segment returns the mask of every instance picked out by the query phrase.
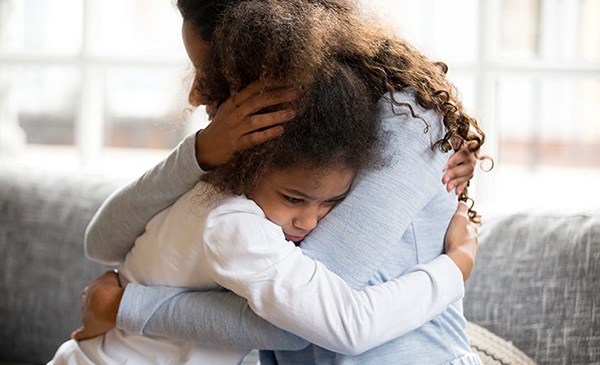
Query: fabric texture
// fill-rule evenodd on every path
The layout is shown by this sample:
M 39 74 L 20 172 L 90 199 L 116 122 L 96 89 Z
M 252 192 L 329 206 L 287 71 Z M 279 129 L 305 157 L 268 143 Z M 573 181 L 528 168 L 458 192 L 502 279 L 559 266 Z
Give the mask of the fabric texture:
M 466 328 L 467 333 L 470 339 L 472 349 L 481 359 L 484 365 L 534 365 L 537 363 L 516 347 L 511 343 L 495 335 L 484 328 L 469 322 Z
M 485 223 L 480 236 L 481 243 L 476 266 L 467 285 L 465 312 L 469 319 L 511 342 L 541 364 L 558 365 L 587 364 L 600 364 L 600 212 L 572 216 L 548 215 L 531 216 L 524 214 L 501 218 Z
M 110 181 L 105 178 L 66 174 L 50 174 L 0 166 L 0 362 L 5 361 L 45 363 L 50 359 L 60 344 L 69 338 L 71 332 L 80 326 L 80 293 L 84 286 L 108 268 L 98 264 L 84 260 L 82 243 L 85 226 L 102 201 L 118 186 L 123 184 L 124 180 Z

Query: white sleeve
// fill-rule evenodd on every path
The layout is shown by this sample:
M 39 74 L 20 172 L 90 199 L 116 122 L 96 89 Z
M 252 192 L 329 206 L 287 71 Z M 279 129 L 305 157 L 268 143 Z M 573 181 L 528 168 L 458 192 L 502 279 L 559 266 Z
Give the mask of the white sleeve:
M 443 255 L 424 265 L 418 265 L 401 277 L 377 286 L 366 287 L 361 290 L 353 290 L 338 276 L 330 271 L 322 264 L 303 255 L 301 250 L 285 239 L 280 227 L 267 220 L 260 209 L 251 201 L 240 198 L 234 203 L 226 204 L 214 210 L 209 216 L 204 234 L 205 252 L 210 263 L 210 272 L 216 282 L 248 300 L 249 305 L 255 313 L 279 327 L 331 351 L 351 355 L 359 354 L 418 328 L 445 310 L 449 304 L 464 296 L 463 274 L 448 256 Z

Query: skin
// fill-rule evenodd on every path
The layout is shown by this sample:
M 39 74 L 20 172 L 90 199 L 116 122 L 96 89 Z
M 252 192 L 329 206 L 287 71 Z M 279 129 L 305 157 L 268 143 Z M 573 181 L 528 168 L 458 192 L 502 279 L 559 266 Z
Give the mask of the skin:
M 308 169 L 301 166 L 297 166 L 268 174 L 261 183 L 248 197 L 256 202 L 263 211 L 268 219 L 283 228 L 286 239 L 298 243 L 315 228 L 320 220 L 331 211 L 336 204 L 343 200 L 349 191 L 356 172 L 349 168 L 319 169 Z
M 188 98 L 191 105 L 195 107 L 205 105 L 211 121 L 208 127 L 197 133 L 196 144 L 196 158 L 199 165 L 203 170 L 207 171 L 227 162 L 235 153 L 265 142 L 284 133 L 284 124 L 294 118 L 294 111 L 287 109 L 265 114 L 256 114 L 259 110 L 271 106 L 287 103 L 296 99 L 298 95 L 293 88 L 270 81 L 257 81 L 232 96 L 220 105 L 210 104 L 207 92 L 203 87 L 203 65 L 211 54 L 211 44 L 198 36 L 197 29 L 191 24 L 184 21 L 182 29 L 182 38 L 188 55 L 196 71 L 196 76 Z M 74 340 L 83 340 L 102 335 L 115 326 L 118 310 L 124 291 L 120 285 L 116 274 L 110 270 L 93 281 L 82 291 L 82 326 L 70 335 Z M 445 241 L 445 253 L 456 263 L 463 275 L 464 281 L 468 278 L 473 267 L 478 246 L 477 228 L 468 218 L 466 204 L 460 203 L 447 231 Z M 448 192 L 454 191 L 458 196 L 472 177 L 478 159 L 463 146 L 448 160 L 442 181 Z M 273 222 L 280 224 L 288 234 L 300 240 L 310 226 L 288 217 L 278 223 L 279 217 L 270 212 Z M 311 213 L 312 219 L 318 223 L 325 195 L 307 195 L 312 198 L 321 198 L 312 200 L 308 204 L 315 213 Z M 268 202 L 264 202 L 265 209 L 269 210 Z

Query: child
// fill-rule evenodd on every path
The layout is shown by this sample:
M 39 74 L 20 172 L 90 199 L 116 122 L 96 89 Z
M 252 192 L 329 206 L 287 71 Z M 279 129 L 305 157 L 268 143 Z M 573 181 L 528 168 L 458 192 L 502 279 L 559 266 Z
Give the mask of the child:
M 369 334 L 363 346 L 374 347 L 414 329 L 431 319 L 461 297 L 463 291 L 461 270 L 445 254 L 428 264 L 417 266 L 411 273 L 382 285 L 354 291 L 342 280 L 319 263 L 308 258 L 293 244 L 301 241 L 333 207 L 347 195 L 356 174 L 364 169 L 377 167 L 382 160 L 379 115 L 363 81 L 346 66 L 334 64 L 332 74 L 316 82 L 297 107 L 298 116 L 286 125 L 286 132 L 279 138 L 236 155 L 229 163 L 203 176 L 202 182 L 152 219 L 119 268 L 122 284 L 133 283 L 213 290 L 221 286 L 249 299 L 254 311 L 260 313 L 268 304 L 268 296 L 289 296 L 288 308 L 271 316 L 269 321 L 278 326 L 325 336 L 331 329 L 352 331 L 359 339 L 361 332 Z M 138 334 L 112 329 L 103 336 L 77 343 L 72 340 L 62 345 L 50 364 L 119 363 L 126 361 L 136 364 L 197 363 L 238 364 L 250 348 L 220 348 Z M 293 291 L 264 293 L 264 282 L 282 281 Z M 297 318 L 290 318 L 289 313 L 296 313 Z

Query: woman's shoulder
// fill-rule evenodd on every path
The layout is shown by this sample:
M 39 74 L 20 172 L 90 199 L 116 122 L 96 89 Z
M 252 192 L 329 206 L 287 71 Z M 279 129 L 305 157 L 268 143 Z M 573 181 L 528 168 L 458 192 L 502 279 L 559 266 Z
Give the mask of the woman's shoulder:
M 389 92 L 385 93 L 379 100 L 378 104 L 385 116 L 389 116 L 401 114 L 410 114 L 410 108 L 415 113 L 413 114 L 435 113 L 435 111 L 431 109 L 424 109 L 419 103 L 417 99 L 417 91 L 412 87 L 407 87 L 403 89 L 394 91 L 393 93 Z
M 417 91 L 412 87 L 408 87 L 393 93 L 388 92 L 381 97 L 378 104 L 381 119 L 385 124 L 391 120 L 396 121 L 400 119 L 407 120 L 412 120 L 417 123 L 403 123 L 399 125 L 394 125 L 394 129 L 399 128 L 403 130 L 408 128 L 416 132 L 431 131 L 436 138 L 443 135 L 445 129 L 441 115 L 432 109 L 427 109 L 420 105 L 417 99 Z

